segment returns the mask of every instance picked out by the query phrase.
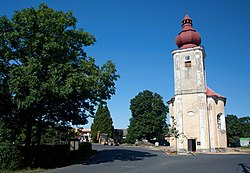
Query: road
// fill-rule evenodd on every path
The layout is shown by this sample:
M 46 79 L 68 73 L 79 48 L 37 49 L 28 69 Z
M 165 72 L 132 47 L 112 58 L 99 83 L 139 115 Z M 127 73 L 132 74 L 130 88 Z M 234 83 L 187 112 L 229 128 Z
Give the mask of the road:
M 218 155 L 220 154 L 203 154 L 192 156 L 166 156 L 163 152 L 159 151 L 153 151 L 143 148 L 135 147 L 107 146 L 97 145 L 93 145 L 93 149 L 97 149 L 98 151 L 96 155 L 90 159 L 81 163 L 65 167 L 47 171 L 47 173 L 169 173 L 190 173 L 188 172 L 197 173 L 250 173 L 250 155 L 244 154 L 235 154 L 231 155 L 225 154 Z

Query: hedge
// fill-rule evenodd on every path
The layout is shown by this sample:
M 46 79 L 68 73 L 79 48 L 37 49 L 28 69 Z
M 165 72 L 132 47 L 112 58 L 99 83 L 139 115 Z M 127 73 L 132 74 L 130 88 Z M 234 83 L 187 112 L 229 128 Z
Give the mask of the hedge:
M 23 157 L 21 153 L 17 147 L 11 144 L 0 144 L 0 172 L 4 172 L 10 170 L 15 170 L 19 168 L 21 163 L 23 159 Z
M 68 164 L 73 160 L 78 160 L 86 157 L 90 154 L 92 150 L 92 146 L 91 143 L 81 143 L 80 146 L 79 150 L 73 151 L 69 151 L 69 145 L 65 144 L 66 145 L 47 145 L 33 146 L 32 149 L 32 156 L 33 164 L 34 166 L 45 167 L 55 167 L 63 165 Z
M 74 151 L 70 151 L 69 149 L 69 145 L 65 144 L 66 145 L 39 145 L 30 147 L 30 152 L 29 156 L 30 156 L 29 160 L 31 161 L 31 165 L 29 166 L 36 167 L 49 168 L 63 166 L 70 164 L 72 160 L 79 160 L 85 158 L 86 158 L 91 154 L 92 150 L 92 144 L 90 143 L 80 143 L 80 147 L 79 150 Z M 27 165 L 27 160 L 24 160 L 26 152 L 26 150 L 25 146 L 17 146 L 10 144 L 0 144 L 0 172 L 3 172 L 9 170 L 15 170 L 23 167 L 26 162 Z

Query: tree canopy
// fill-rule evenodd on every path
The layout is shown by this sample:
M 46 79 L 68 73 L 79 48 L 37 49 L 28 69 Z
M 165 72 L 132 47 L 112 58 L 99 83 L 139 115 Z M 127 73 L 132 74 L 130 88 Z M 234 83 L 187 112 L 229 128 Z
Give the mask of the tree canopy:
M 146 90 L 142 92 L 141 92 L 130 101 L 130 108 L 132 115 L 128 129 L 127 142 L 134 143 L 136 139 L 140 139 L 144 138 L 150 140 L 158 137 L 164 133 L 164 129 L 167 127 L 166 120 L 166 115 L 168 112 L 168 108 L 164 103 L 162 98 L 159 94 L 151 92 L 151 91 Z
M 110 137 L 113 138 L 113 134 L 114 130 L 113 123 L 110 112 L 107 105 L 100 104 L 98 107 L 97 111 L 95 115 L 94 120 L 91 126 L 91 137 L 92 141 L 97 142 L 97 140 L 98 132 L 106 134 Z
M 93 45 L 96 40 L 94 36 L 80 28 L 76 28 L 77 19 L 73 16 L 72 12 L 57 11 L 50 8 L 45 4 L 41 4 L 38 9 L 29 8 L 16 11 L 10 20 L 5 15 L 0 18 L 0 103 L 0 116 L 1 120 L 11 120 L 18 128 L 26 128 L 26 144 L 29 145 L 31 141 L 31 134 L 32 126 L 40 128 L 47 124 L 72 125 L 87 124 L 87 117 L 94 115 L 95 106 L 99 103 L 111 98 L 111 95 L 115 94 L 115 82 L 118 78 L 115 66 L 110 60 L 100 67 L 95 64 L 94 58 L 88 56 L 84 49 L 87 46 Z
M 248 116 L 240 118 L 239 118 L 235 115 L 227 115 L 226 118 L 226 123 L 227 135 L 228 145 L 231 146 L 235 146 L 239 145 L 239 142 L 240 138 L 246 138 L 250 137 L 250 117 Z
M 248 116 L 244 117 L 239 118 L 241 129 L 242 127 L 242 132 L 240 137 L 245 138 L 249 138 L 250 136 L 250 117 Z

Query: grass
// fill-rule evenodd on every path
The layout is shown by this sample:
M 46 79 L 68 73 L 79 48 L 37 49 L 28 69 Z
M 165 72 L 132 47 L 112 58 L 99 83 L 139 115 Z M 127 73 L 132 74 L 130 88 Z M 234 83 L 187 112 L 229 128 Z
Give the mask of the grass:
M 46 171 L 48 169 L 40 168 L 33 168 L 31 169 L 24 169 L 15 171 L 7 172 L 10 173 L 37 173 Z
M 249 151 L 250 153 L 250 146 L 244 146 L 239 148 L 242 150 L 247 151 Z
M 249 148 L 250 150 L 250 146 L 243 146 L 240 148 L 247 148 L 245 149 Z

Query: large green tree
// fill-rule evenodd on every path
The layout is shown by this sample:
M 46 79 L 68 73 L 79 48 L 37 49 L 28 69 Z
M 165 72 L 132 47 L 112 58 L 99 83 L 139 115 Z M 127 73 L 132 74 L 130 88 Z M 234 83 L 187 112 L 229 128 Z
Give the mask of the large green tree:
M 134 143 L 136 139 L 140 139 L 145 138 L 149 140 L 156 138 L 164 134 L 164 130 L 167 126 L 166 121 L 166 115 L 168 112 L 168 108 L 164 103 L 162 98 L 159 94 L 151 92 L 151 91 L 146 90 L 142 92 L 141 92 L 130 101 L 130 108 L 132 115 L 128 129 L 127 140 L 127 142 L 132 143 Z
M 250 118 L 249 116 L 245 117 L 239 118 L 235 115 L 227 115 L 226 118 L 226 123 L 227 135 L 228 145 L 231 146 L 235 146 L 239 145 L 240 138 L 246 137 L 250 137 Z
M 97 137 L 99 132 L 100 133 L 106 134 L 110 137 L 113 138 L 113 134 L 114 130 L 113 123 L 110 112 L 107 106 L 107 105 L 100 104 L 98 107 L 97 111 L 94 118 L 93 122 L 91 126 L 91 138 L 93 142 L 97 142 Z
M 41 139 L 42 129 L 46 129 L 47 125 L 75 125 L 87 123 L 87 117 L 94 115 L 95 105 L 108 99 L 115 93 L 115 82 L 119 76 L 117 75 L 115 66 L 110 60 L 100 67 L 95 64 L 94 58 L 88 57 L 84 49 L 87 46 L 93 45 L 96 40 L 94 36 L 85 31 L 81 28 L 76 27 L 77 20 L 71 12 L 56 11 L 50 8 L 45 4 L 41 4 L 38 9 L 30 8 L 15 12 L 11 20 L 4 16 L 0 17 L 0 106 L 0 116 L 1 120 L 11 120 L 15 124 L 17 129 L 25 129 L 26 139 L 26 145 L 29 146 L 33 138 L 31 134 L 33 129 L 37 132 L 38 144 Z
M 240 137 L 245 138 L 249 138 L 250 136 L 250 117 L 248 116 L 243 117 L 239 118 L 239 120 L 241 125 L 242 131 L 242 133 Z

